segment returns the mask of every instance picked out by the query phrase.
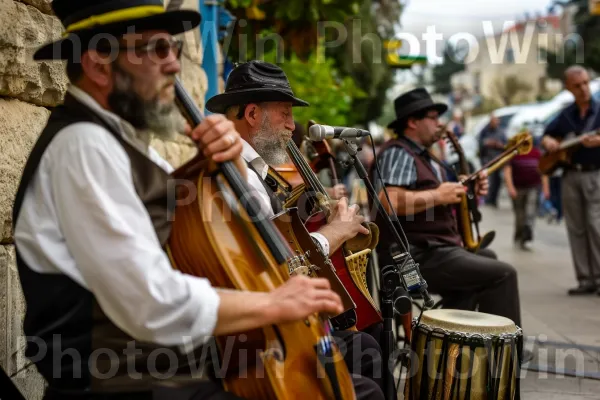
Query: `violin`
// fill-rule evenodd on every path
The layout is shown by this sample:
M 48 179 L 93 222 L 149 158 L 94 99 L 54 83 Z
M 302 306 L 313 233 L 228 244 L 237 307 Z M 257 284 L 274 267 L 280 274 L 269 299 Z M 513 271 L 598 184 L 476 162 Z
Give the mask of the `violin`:
M 378 238 L 378 230 L 374 224 L 369 224 L 370 236 L 358 235 L 355 241 L 346 242 L 342 248 L 333 253 L 330 257 L 339 278 L 356 304 L 356 329 L 362 330 L 383 320 L 381 314 L 368 290 L 366 279 L 366 269 L 370 252 L 376 246 Z M 307 187 L 312 193 L 311 197 L 314 204 L 319 211 L 308 218 L 306 225 L 309 231 L 314 232 L 326 224 L 331 212 L 332 200 L 308 163 L 294 142 L 290 140 L 287 144 L 288 155 L 301 175 Z
M 244 195 L 250 190 L 233 162 L 216 163 L 202 158 L 201 151 L 196 157 L 175 171 L 172 176 L 195 184 L 191 190 L 188 184 L 177 187 L 177 203 L 167 250 L 173 267 L 185 273 L 209 279 L 213 286 L 248 291 L 270 291 L 284 283 L 295 269 L 303 267 L 310 268 L 305 259 L 295 254 L 272 220 L 260 217 L 260 205 L 252 198 Z M 223 380 L 224 390 L 248 399 L 288 400 L 301 398 L 346 400 L 356 398 L 349 372 L 330 334 L 331 328 L 326 316 L 316 314 L 295 322 L 268 326 L 234 335 L 216 338 L 221 358 L 226 357 L 229 361 Z M 198 125 L 204 117 L 180 82 L 175 81 L 177 104 L 192 126 Z M 196 191 L 193 201 L 180 201 L 185 198 L 189 199 L 190 190 Z

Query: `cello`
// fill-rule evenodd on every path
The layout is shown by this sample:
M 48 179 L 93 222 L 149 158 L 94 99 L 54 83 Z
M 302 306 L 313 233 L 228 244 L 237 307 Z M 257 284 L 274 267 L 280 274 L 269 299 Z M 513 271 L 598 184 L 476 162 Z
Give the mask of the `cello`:
M 289 275 L 285 272 L 306 261 L 294 253 L 270 219 L 260 217 L 260 205 L 252 198 L 247 198 L 248 187 L 233 162 L 216 163 L 202 158 L 201 153 L 171 174 L 180 182 L 184 180 L 187 185 L 178 185 L 175 192 L 177 200 L 167 251 L 173 267 L 185 273 L 209 279 L 213 286 L 245 291 L 269 291 L 283 284 Z M 356 398 L 349 372 L 330 334 L 330 326 L 325 322 L 327 316 L 311 315 L 304 320 L 269 326 L 229 336 L 216 338 L 221 358 L 226 357 L 230 360 L 222 382 L 226 391 L 248 399 L 290 400 L 299 398 L 349 400 Z M 177 104 L 192 126 L 199 125 L 203 115 L 177 79 L 175 87 Z

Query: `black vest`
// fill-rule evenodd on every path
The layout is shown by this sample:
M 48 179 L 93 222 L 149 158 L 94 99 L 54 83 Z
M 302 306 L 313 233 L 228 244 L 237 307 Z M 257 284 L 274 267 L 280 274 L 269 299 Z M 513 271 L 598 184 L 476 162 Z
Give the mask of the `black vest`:
M 457 222 L 453 212 L 454 207 L 449 205 L 439 205 L 413 215 L 398 215 L 398 219 L 405 233 L 410 244 L 418 246 L 426 246 L 429 241 L 438 242 L 461 246 L 462 240 L 457 226 Z M 379 155 L 391 147 L 402 147 L 414 159 L 417 173 L 417 181 L 411 190 L 423 191 L 437 188 L 440 184 L 433 167 L 429 161 L 424 155 L 416 153 L 408 143 L 403 140 L 390 140 L 384 144 L 380 150 Z M 383 266 L 392 262 L 389 249 L 393 242 L 391 234 L 381 233 L 377 249 Z M 386 224 L 377 214 L 374 218 L 376 224 L 382 229 L 387 230 Z M 372 166 L 370 176 L 373 177 L 374 168 Z
M 184 384 L 189 374 L 189 360 L 178 349 L 137 341 L 115 326 L 100 309 L 93 294 L 65 275 L 59 274 L 37 273 L 28 266 L 20 256 L 18 243 L 16 244 L 17 266 L 27 307 L 24 322 L 24 333 L 29 339 L 25 355 L 34 363 L 51 388 L 78 390 L 129 390 L 149 387 L 150 383 L 158 374 L 163 373 Z M 131 163 L 133 182 L 138 195 L 147 209 L 160 242 L 163 247 L 167 244 L 171 228 L 169 205 L 174 205 L 175 201 L 168 201 L 169 194 L 175 194 L 174 190 L 169 190 L 169 174 L 124 140 L 122 136 L 90 109 L 67 93 L 64 104 L 53 111 L 46 126 L 35 145 L 25 166 L 13 209 L 13 224 L 16 224 L 27 187 L 37 171 L 41 158 L 47 147 L 58 132 L 68 125 L 79 122 L 91 122 L 105 127 L 120 143 L 128 155 Z M 127 356 L 124 351 L 132 341 L 139 354 Z M 128 373 L 128 367 L 135 371 L 138 375 Z M 173 363 L 173 354 L 177 359 L 177 365 Z

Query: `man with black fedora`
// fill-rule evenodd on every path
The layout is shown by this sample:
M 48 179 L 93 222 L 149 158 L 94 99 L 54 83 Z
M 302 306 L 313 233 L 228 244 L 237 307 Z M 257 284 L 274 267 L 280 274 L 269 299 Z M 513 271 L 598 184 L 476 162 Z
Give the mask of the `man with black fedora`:
M 410 244 L 411 255 L 420 266 L 421 272 L 431 291 L 442 295 L 444 308 L 474 310 L 507 317 L 517 324 L 521 325 L 519 296 L 517 282 L 517 272 L 513 267 L 496 259 L 496 255 L 490 250 L 486 249 L 474 254 L 464 249 L 454 212 L 456 206 L 465 194 L 465 188 L 461 183 L 448 182 L 444 165 L 429 152 L 430 147 L 440 139 L 442 134 L 439 118 L 447 109 L 446 105 L 434 102 L 425 88 L 417 88 L 401 95 L 394 102 L 397 118 L 387 127 L 395 132 L 397 138 L 386 142 L 379 151 L 378 162 L 382 176 L 382 183 L 376 176 L 372 175 L 378 187 L 380 200 L 389 208 L 395 211 Z M 380 264 L 393 263 L 389 253 L 391 235 L 381 234 L 378 249 Z M 479 195 L 485 195 L 488 187 L 487 177 L 482 173 L 476 189 Z M 381 188 L 383 183 L 387 189 L 390 199 L 388 203 Z
M 173 269 L 165 249 L 171 230 L 171 213 L 175 200 L 169 186 L 171 166 L 149 147 L 149 131 L 164 139 L 184 131 L 184 121 L 174 104 L 174 84 L 180 69 L 181 42 L 171 36 L 198 26 L 201 16 L 193 10 L 166 11 L 159 0 L 118 0 L 96 1 L 53 0 L 52 8 L 65 26 L 65 36 L 38 49 L 35 60 L 66 60 L 70 85 L 62 105 L 54 109 L 26 163 L 13 207 L 13 225 L 19 275 L 26 303 L 24 330 L 29 342 L 25 353 L 48 383 L 44 399 L 238 399 L 223 390 L 200 356 L 214 352 L 212 335 L 227 335 L 284 322 L 302 320 L 316 312 L 340 313 L 342 304 L 326 280 L 295 277 L 271 292 L 221 290 L 212 286 L 207 279 L 186 275 Z M 242 142 L 232 123 L 220 115 L 212 115 L 191 130 L 190 137 L 196 141 L 203 154 L 217 162 L 232 160 L 245 178 L 249 172 L 241 157 Z
M 280 200 L 274 195 L 275 187 L 270 186 L 272 182 L 268 175 L 269 168 L 289 162 L 286 147 L 292 136 L 295 126 L 292 108 L 309 106 L 307 102 L 296 97 L 283 70 L 277 65 L 257 60 L 238 65 L 229 75 L 224 93 L 214 96 L 207 101 L 207 109 L 212 112 L 225 114 L 241 135 L 243 146 L 242 156 L 250 168 L 248 180 L 254 195 L 258 198 L 265 216 L 271 217 L 283 210 Z M 356 321 L 352 319 L 348 326 L 343 326 L 345 319 L 339 323 L 334 317 L 332 321 L 337 330 L 332 334 L 344 344 L 340 348 L 344 354 L 344 358 L 353 376 L 357 398 L 362 399 L 383 399 L 381 349 L 375 337 L 379 337 L 380 326 L 370 327 L 369 333 L 349 330 Z M 333 209 L 329 222 L 317 232 L 311 233 L 315 242 L 319 245 L 324 254 L 331 255 L 347 241 L 360 233 L 369 234 L 368 230 L 361 224 L 365 218 L 357 214 L 360 208 L 356 205 L 348 206 L 348 198 L 342 198 Z

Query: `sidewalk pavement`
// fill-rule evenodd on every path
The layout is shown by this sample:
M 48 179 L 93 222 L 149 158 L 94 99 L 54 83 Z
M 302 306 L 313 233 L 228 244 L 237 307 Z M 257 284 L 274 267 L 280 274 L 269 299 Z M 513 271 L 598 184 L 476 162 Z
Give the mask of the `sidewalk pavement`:
M 513 214 L 508 198 L 503 198 L 498 209 L 482 207 L 483 220 L 481 233 L 496 230 L 496 237 L 491 246 L 501 260 L 512 264 L 518 271 L 524 335 L 527 339 L 525 348 L 534 351 L 534 359 L 523 367 L 532 369 L 568 371 L 568 375 L 522 370 L 522 396 L 523 400 L 551 400 L 600 399 L 600 296 L 569 297 L 566 290 L 576 285 L 569 246 L 564 223 L 549 225 L 544 219 L 538 219 L 530 252 L 520 250 L 513 245 Z M 596 379 L 583 379 L 583 375 L 592 376 Z

